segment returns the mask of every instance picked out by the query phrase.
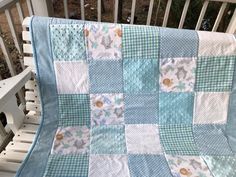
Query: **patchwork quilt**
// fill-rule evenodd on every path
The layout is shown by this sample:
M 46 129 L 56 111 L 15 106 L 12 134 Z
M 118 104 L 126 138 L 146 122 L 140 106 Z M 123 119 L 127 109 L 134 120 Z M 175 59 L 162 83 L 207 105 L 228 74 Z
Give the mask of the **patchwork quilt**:
M 30 29 L 42 107 L 42 121 L 35 140 L 29 153 L 18 172 L 16 177 L 182 177 L 236 177 L 236 63 L 236 39 L 233 34 L 229 34 L 134 25 L 103 23 L 40 17 L 34 16 L 31 20 Z

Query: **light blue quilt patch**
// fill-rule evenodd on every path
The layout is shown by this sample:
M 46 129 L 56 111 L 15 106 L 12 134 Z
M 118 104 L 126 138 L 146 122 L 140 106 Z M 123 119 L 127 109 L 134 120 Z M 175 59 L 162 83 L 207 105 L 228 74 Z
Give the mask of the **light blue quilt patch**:
M 166 58 L 185 57 L 197 57 L 198 49 L 198 36 L 196 31 L 186 30 L 182 30 L 167 28 L 160 28 L 160 58 Z
M 89 156 L 86 154 L 82 154 L 80 155 L 50 155 L 48 161 L 46 169 L 44 175 L 44 177 L 87 177 L 88 175 L 89 160 Z
M 152 155 L 148 154 L 146 155 L 128 155 L 129 170 L 130 170 L 131 177 L 172 177 L 169 167 L 166 160 L 165 156 L 161 155 Z
M 122 30 L 123 34 L 122 39 L 122 49 L 123 59 L 134 59 L 132 58 L 139 59 L 158 59 L 159 57 L 158 53 L 159 51 L 159 43 L 158 38 L 159 29 L 155 27 L 147 26 L 142 26 L 134 25 L 136 26 L 128 25 L 122 25 Z
M 159 94 L 159 124 L 163 125 L 168 124 L 185 124 L 192 125 L 193 115 L 194 93 L 173 93 L 175 92 L 165 93 L 163 92 Z
M 87 125 L 85 126 L 90 127 L 90 98 L 88 94 L 60 94 L 62 95 L 58 95 L 59 103 L 59 126 L 74 126 L 78 125 L 82 126 Z
M 125 123 L 128 124 L 158 124 L 158 94 L 124 94 L 125 114 Z
M 205 155 L 232 155 L 233 153 L 231 150 L 226 137 L 225 134 L 225 125 L 209 124 L 204 124 L 200 125 L 194 125 L 194 135 L 195 141 L 200 152 L 200 154 Z
M 158 72 L 158 60 L 152 60 L 132 59 L 123 60 L 124 83 L 124 92 L 127 93 L 156 93 L 158 90 L 158 77 L 159 79 Z
M 122 93 L 123 91 L 123 78 L 122 65 L 122 61 L 118 61 L 112 60 L 107 61 L 91 60 L 89 63 L 90 86 L 90 92 L 93 93 Z
M 215 92 L 231 91 L 232 89 L 233 76 L 234 72 L 234 68 L 236 57 L 234 56 L 227 56 L 223 57 L 199 57 L 197 60 L 196 78 L 195 89 L 196 91 Z
M 192 125 L 163 125 L 159 126 L 160 139 L 163 146 L 166 154 L 177 155 L 199 155 L 196 145 L 194 141 Z
M 51 39 L 53 55 L 54 60 L 64 61 L 68 61 L 85 60 L 86 58 L 86 51 L 84 35 L 84 25 L 82 24 L 52 24 L 54 25 L 50 25 Z
M 202 156 L 208 166 L 208 167 L 211 171 L 214 177 L 234 177 L 236 176 L 236 172 L 235 168 L 236 166 L 236 156 L 234 155 L 232 156 Z
M 126 152 L 125 133 L 124 125 L 103 125 L 101 126 L 96 126 L 92 128 L 91 135 L 91 139 L 90 150 L 91 154 L 125 154 Z

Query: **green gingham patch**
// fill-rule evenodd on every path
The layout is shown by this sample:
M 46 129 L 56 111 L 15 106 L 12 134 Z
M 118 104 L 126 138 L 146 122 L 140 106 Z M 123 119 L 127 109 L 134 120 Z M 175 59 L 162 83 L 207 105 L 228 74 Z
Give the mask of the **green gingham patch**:
M 55 155 L 50 155 L 48 161 L 46 169 L 44 175 L 44 177 L 87 177 L 88 175 L 89 160 L 89 156 L 86 154 L 83 154 L 79 155 L 59 155 L 61 156 Z
M 234 67 L 236 57 L 230 56 L 226 56 L 224 57 L 202 57 L 198 58 L 197 62 L 196 77 L 195 90 L 198 91 L 214 91 L 218 92 L 223 91 L 231 91 L 233 79 Z
M 198 151 L 194 141 L 192 126 L 193 125 L 179 125 L 175 124 L 177 125 L 163 125 L 159 126 L 160 130 L 159 129 L 160 135 L 160 139 L 163 146 L 166 154 L 179 155 L 198 155 Z
M 87 125 L 89 128 L 90 126 L 90 98 L 88 94 L 62 94 L 58 96 L 59 100 L 59 126 L 73 126 L 80 125 L 80 126 Z
M 159 29 L 155 27 L 147 26 L 140 26 L 134 25 L 136 26 L 126 25 L 122 25 L 123 34 L 122 39 L 122 45 L 123 59 L 158 59 L 158 51 L 159 53 L 158 44 L 158 35 Z

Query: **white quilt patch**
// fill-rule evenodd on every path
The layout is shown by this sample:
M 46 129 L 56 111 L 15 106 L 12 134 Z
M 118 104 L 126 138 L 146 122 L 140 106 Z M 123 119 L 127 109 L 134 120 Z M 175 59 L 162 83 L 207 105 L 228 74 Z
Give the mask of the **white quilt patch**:
M 233 34 L 220 33 L 212 32 L 201 31 L 197 31 L 197 32 L 199 36 L 199 50 L 198 55 L 201 56 L 215 56 L 236 55 L 236 40 L 233 35 Z
M 129 154 L 161 154 L 162 150 L 161 151 L 161 146 L 159 136 L 158 126 L 149 124 L 150 125 L 138 124 L 133 124 L 131 125 L 126 125 L 125 128 L 126 136 L 127 150 Z
M 228 106 L 229 98 L 229 93 L 227 92 L 197 92 L 195 96 L 194 115 L 194 123 L 197 124 L 222 124 L 226 123 L 227 119 Z
M 79 61 L 73 62 L 69 61 L 71 62 L 54 62 L 56 76 L 57 88 L 59 94 L 84 94 L 89 92 L 89 82 L 88 65 L 87 63 L 83 61 Z
M 125 155 L 90 155 L 89 164 L 89 177 L 130 177 L 129 173 L 127 156 Z

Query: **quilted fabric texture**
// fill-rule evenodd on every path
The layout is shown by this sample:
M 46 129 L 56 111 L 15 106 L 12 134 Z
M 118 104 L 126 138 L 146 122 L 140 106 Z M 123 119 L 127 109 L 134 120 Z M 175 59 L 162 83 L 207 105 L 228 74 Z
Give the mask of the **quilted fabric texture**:
M 158 42 L 157 43 L 159 36 L 158 38 L 159 29 L 154 27 L 148 26 L 140 26 L 122 25 L 123 36 L 122 37 L 122 47 L 123 59 L 155 59 L 157 60 L 159 55 L 158 54 L 159 47 Z
M 110 61 L 99 61 L 95 60 L 97 61 L 91 61 L 89 64 L 90 85 L 90 92 L 93 93 L 122 93 L 123 91 L 123 79 L 122 62 L 118 61 L 108 60 Z
M 132 59 L 123 60 L 124 83 L 124 92 L 127 93 L 153 93 L 157 92 L 158 86 L 158 80 L 157 76 L 158 72 L 158 61 L 156 60 L 152 60 Z
M 125 136 L 124 132 L 125 130 L 123 125 L 111 125 L 107 126 L 103 125 L 103 126 L 92 127 L 91 138 L 91 153 L 94 154 L 125 154 L 126 152 Z
M 111 59 L 112 60 L 116 60 L 121 59 L 121 38 L 122 34 L 121 25 L 113 24 L 109 24 L 103 23 L 105 24 L 100 24 L 94 23 L 96 24 L 89 23 L 91 24 L 86 24 L 84 29 L 85 33 L 85 37 L 87 46 L 87 57 L 88 59 L 99 60 L 107 60 Z
M 54 60 L 65 61 L 70 61 L 85 60 L 86 58 L 86 50 L 84 36 L 84 29 L 83 25 L 73 24 L 69 26 L 65 24 L 62 24 L 58 25 L 50 25 L 51 33 L 51 40 L 52 44 L 53 58 Z
M 223 91 L 231 91 L 232 85 L 233 75 L 234 71 L 235 57 L 201 57 L 197 60 L 196 81 L 195 90 L 198 91 L 203 91 L 207 92 L 208 91 L 212 92 Z
M 193 116 L 193 111 L 194 95 L 191 93 L 177 93 L 173 92 L 169 93 L 164 93 L 164 92 L 159 94 L 159 124 L 163 125 L 172 124 L 186 124 L 190 125 L 192 124 Z
M 87 94 L 60 94 L 58 98 L 59 100 L 59 126 L 72 126 L 81 125 L 81 126 L 85 125 L 90 126 L 90 102 L 89 95 Z
M 230 148 L 230 147 L 227 142 L 227 138 L 225 135 L 225 129 L 224 125 L 216 125 L 206 124 L 204 125 L 195 125 L 194 128 L 194 134 L 196 143 L 201 154 L 206 155 L 233 155 L 233 153 Z
M 125 113 L 125 123 L 128 124 L 158 124 L 158 94 L 124 94 L 124 98 L 125 110 L 124 115 Z
M 74 177 L 76 174 L 76 177 L 83 177 L 88 176 L 89 156 L 86 154 L 82 154 L 84 155 L 66 155 L 60 156 L 54 155 L 50 155 L 48 160 L 47 167 L 44 174 L 44 177 L 56 177 L 54 176 L 61 177 L 69 176 Z
M 161 142 L 164 148 L 164 151 L 167 153 L 165 154 L 182 155 L 198 155 L 198 151 L 195 143 L 193 133 L 192 126 L 188 125 L 163 125 L 161 126 L 160 127 L 160 136 Z
M 236 64 L 236 38 L 231 34 L 226 34 L 164 28 L 151 26 L 129 25 L 91 22 L 72 20 L 63 20 L 51 18 L 33 17 L 31 29 L 36 67 L 42 106 L 42 123 L 34 144 L 18 173 L 17 177 L 33 176 L 38 177 L 181 177 L 235 177 L 236 129 Z M 41 36 L 46 36 L 44 41 Z
M 198 49 L 198 36 L 196 32 L 195 31 L 187 30 L 180 30 L 168 28 L 160 28 L 160 58 L 170 58 L 189 57 L 197 57 Z

